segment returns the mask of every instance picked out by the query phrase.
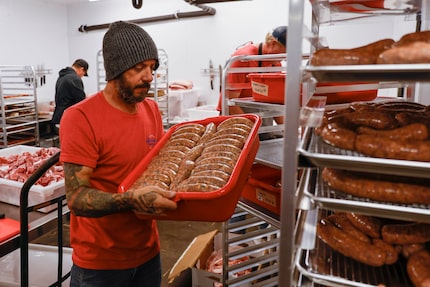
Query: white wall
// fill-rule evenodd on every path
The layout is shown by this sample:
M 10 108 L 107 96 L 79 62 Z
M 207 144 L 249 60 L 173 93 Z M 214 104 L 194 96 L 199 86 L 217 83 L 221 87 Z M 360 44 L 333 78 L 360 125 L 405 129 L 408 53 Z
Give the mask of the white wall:
M 70 5 L 57 4 L 51 0 L 0 0 L 0 31 L 3 38 L 0 53 L 0 65 L 27 64 L 36 66 L 41 64 L 53 72 L 47 76 L 47 84 L 37 90 L 40 101 L 52 100 L 54 95 L 54 87 L 59 69 L 71 64 L 77 58 L 85 58 L 90 64 L 89 77 L 84 79 L 85 90 L 90 94 L 97 92 L 97 82 L 96 63 L 97 53 L 101 48 L 103 36 L 106 30 L 91 31 L 82 33 L 77 30 L 82 25 L 93 25 L 109 23 L 118 20 L 130 20 L 200 10 L 182 0 L 144 0 L 142 9 L 134 9 L 130 0 L 104 0 L 97 2 L 82 2 Z M 192 80 L 202 93 L 203 99 L 209 103 L 216 103 L 219 92 L 219 80 L 217 76 L 214 90 L 210 90 L 210 80 L 207 74 L 202 73 L 202 69 L 208 69 L 210 59 L 216 68 L 223 66 L 236 47 L 248 41 L 261 42 L 267 33 L 277 26 L 288 24 L 288 0 L 252 0 L 207 4 L 216 10 L 215 16 L 209 16 L 141 24 L 154 39 L 158 47 L 166 50 L 169 58 L 169 80 L 181 79 Z M 393 25 L 388 25 L 385 21 L 381 26 L 376 26 L 368 20 L 355 26 L 348 25 L 322 26 L 319 34 L 329 40 L 330 47 L 335 48 L 353 47 L 366 44 L 372 41 L 391 36 L 396 39 L 401 35 L 414 29 L 413 22 L 405 28 L 403 19 L 392 21 Z M 310 23 L 310 4 L 306 1 L 305 22 Z
M 47 69 L 52 69 L 52 74 L 47 75 L 47 84 L 37 89 L 40 101 L 47 100 L 54 97 L 54 85 L 57 75 L 57 71 L 62 67 L 69 64 L 68 59 L 67 14 L 66 6 L 62 5 L 49 3 L 43 1 L 23 0 L 0 0 L 0 33 L 1 37 L 0 56 L 0 65 L 31 65 L 35 67 L 42 64 Z
M 210 78 L 206 75 L 202 74 L 202 70 L 209 68 L 209 63 L 211 59 L 215 67 L 224 64 L 236 47 L 245 42 L 250 41 L 260 42 L 264 40 L 265 35 L 278 25 L 287 25 L 288 5 L 287 1 L 281 0 L 254 0 L 248 1 L 227 2 L 207 5 L 216 10 L 216 15 L 142 24 L 141 26 L 152 36 L 158 47 L 163 49 L 167 52 L 169 59 L 169 80 L 192 80 L 194 84 L 201 92 L 204 99 L 209 103 L 217 101 L 219 90 L 219 83 L 217 78 L 214 90 L 210 90 Z M 200 9 L 181 0 L 144 0 L 142 9 L 134 9 L 129 1 L 119 0 L 104 0 L 99 2 L 85 3 L 68 7 L 68 36 L 70 43 L 70 51 L 69 60 L 79 57 L 87 58 L 91 67 L 95 67 L 96 55 L 102 44 L 102 38 L 106 30 L 92 31 L 84 33 L 78 32 L 78 28 L 82 25 L 92 25 L 108 23 L 118 20 L 129 20 L 166 15 L 171 15 L 177 12 L 199 11 Z M 92 92 L 97 91 L 94 69 L 90 70 L 91 80 L 86 83 L 87 91 Z

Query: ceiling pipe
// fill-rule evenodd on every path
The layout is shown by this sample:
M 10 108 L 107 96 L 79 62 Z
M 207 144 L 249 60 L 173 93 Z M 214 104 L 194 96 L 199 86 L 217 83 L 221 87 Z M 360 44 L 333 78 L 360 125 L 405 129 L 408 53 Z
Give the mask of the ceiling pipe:
M 185 18 L 189 18 L 205 16 L 211 16 L 215 15 L 216 11 L 214 8 L 203 5 L 194 5 L 202 10 L 198 11 L 184 12 L 177 12 L 173 14 L 167 15 L 157 16 L 138 19 L 131 20 L 127 21 L 129 22 L 137 24 L 150 23 L 171 20 L 175 20 Z M 96 30 L 109 29 L 110 23 L 105 24 L 91 25 L 90 26 L 86 25 L 81 25 L 78 29 L 79 32 L 87 32 Z M 193 4 L 188 3 L 191 5 Z

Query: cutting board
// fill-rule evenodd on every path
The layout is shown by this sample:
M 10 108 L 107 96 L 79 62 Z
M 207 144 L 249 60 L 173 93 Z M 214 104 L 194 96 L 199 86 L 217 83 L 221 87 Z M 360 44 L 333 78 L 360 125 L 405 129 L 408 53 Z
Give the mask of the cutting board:
M 4 219 L 0 219 L 0 242 L 1 242 L 10 238 L 20 233 L 20 222 L 16 220 L 8 218 L 2 218 Z

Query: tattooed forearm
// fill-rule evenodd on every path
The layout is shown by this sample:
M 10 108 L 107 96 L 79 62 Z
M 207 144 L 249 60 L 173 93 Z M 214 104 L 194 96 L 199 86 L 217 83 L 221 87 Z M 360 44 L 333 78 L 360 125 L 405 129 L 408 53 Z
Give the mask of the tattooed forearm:
M 66 193 L 68 205 L 72 212 L 78 216 L 97 217 L 102 216 L 123 210 L 131 210 L 132 206 L 132 200 L 130 194 L 125 193 L 123 194 L 111 193 L 98 190 L 90 187 L 89 181 L 92 173 L 92 169 L 87 167 L 68 163 L 64 163 L 65 179 Z

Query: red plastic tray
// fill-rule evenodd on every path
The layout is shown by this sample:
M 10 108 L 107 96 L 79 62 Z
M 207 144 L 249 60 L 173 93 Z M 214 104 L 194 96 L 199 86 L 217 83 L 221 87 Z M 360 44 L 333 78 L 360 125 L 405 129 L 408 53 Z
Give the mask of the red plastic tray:
M 13 219 L 7 218 L 2 218 L 4 219 L 0 219 L 0 242 L 4 241 L 20 233 L 20 225 L 19 221 Z
M 233 213 L 240 196 L 242 189 L 248 178 L 253 163 L 259 147 L 258 129 L 261 124 L 261 117 L 251 114 L 245 114 L 243 115 L 236 115 L 213 117 L 202 120 L 191 121 L 178 124 L 170 128 L 163 137 L 148 154 L 119 186 L 118 191 L 125 192 L 144 172 L 154 156 L 156 156 L 175 130 L 183 125 L 191 123 L 198 123 L 204 125 L 214 122 L 217 125 L 229 118 L 238 116 L 247 118 L 255 122 L 253 126 L 228 181 L 224 187 L 218 190 L 207 192 L 184 192 L 178 191 L 174 200 L 178 203 L 177 209 L 172 211 L 167 211 L 162 215 L 139 215 L 139 217 L 166 220 L 203 221 L 209 221 L 220 222 L 228 220 Z
M 286 73 L 251 73 L 247 75 L 251 79 L 252 95 L 255 101 L 274 103 L 280 104 L 284 104 L 285 90 Z
M 276 185 L 281 182 L 282 171 L 281 169 L 277 169 L 259 164 L 253 164 L 251 171 L 251 175 L 243 189 L 241 197 L 254 203 L 276 214 L 276 215 L 280 215 L 281 193 L 281 188 Z

